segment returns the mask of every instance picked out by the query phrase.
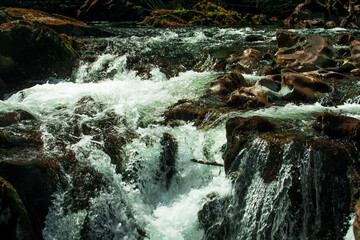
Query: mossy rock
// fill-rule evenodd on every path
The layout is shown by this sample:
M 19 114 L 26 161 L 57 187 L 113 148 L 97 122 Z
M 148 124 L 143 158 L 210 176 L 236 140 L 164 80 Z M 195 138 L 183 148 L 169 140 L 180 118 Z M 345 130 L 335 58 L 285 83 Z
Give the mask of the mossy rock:
M 0 192 L 0 231 L 3 239 L 12 240 L 28 240 L 37 239 L 32 228 L 29 216 L 27 211 L 22 201 L 14 187 L 7 181 L 4 178 L 0 177 L 0 183 L 1 187 Z

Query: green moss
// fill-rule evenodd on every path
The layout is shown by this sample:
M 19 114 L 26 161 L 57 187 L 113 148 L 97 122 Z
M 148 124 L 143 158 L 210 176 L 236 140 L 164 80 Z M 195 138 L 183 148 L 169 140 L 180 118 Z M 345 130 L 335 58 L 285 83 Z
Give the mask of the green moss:
M 78 52 L 74 49 L 75 44 L 76 46 L 76 41 L 71 37 L 65 34 L 60 34 L 61 40 L 62 38 L 62 43 L 64 46 L 74 57 L 79 58 L 80 56 Z

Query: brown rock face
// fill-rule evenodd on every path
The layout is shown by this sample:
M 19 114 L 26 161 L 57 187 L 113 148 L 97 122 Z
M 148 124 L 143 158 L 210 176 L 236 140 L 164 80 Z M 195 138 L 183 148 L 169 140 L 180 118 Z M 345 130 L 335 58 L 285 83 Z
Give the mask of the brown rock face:
M 288 32 L 280 30 L 276 32 L 276 39 L 278 48 L 289 48 L 295 45 L 300 41 L 303 41 L 304 36 L 292 32 Z
M 247 118 L 238 117 L 230 119 L 228 121 L 226 124 L 227 144 L 225 152 L 223 156 L 225 168 L 225 172 L 229 173 L 236 168 L 235 164 L 235 157 L 243 147 L 244 148 L 247 143 L 252 140 L 254 136 L 259 133 L 271 132 L 275 129 L 275 125 L 270 121 L 265 118 L 258 116 Z
M 326 38 L 316 35 L 311 36 L 306 36 L 306 38 L 301 38 L 301 41 L 289 48 L 280 49 L 276 54 L 277 62 L 280 66 L 303 72 L 306 71 L 316 70 L 317 69 L 327 67 L 334 67 L 335 65 L 334 59 L 339 55 Z
M 324 113 L 317 117 L 316 121 L 313 126 L 314 130 L 320 131 L 326 135 L 337 138 L 353 140 L 360 144 L 360 121 L 354 118 L 337 115 L 330 113 Z
M 299 73 L 287 72 L 282 73 L 282 86 L 286 86 L 292 91 L 282 97 L 287 101 L 302 102 L 314 102 L 326 93 L 330 92 L 331 90 L 330 84 L 316 77 Z
M 241 74 L 234 72 L 236 73 L 231 73 L 225 76 L 215 79 L 210 85 L 207 91 L 206 90 L 206 95 L 217 95 L 223 98 L 225 98 L 229 96 L 229 94 L 238 88 L 244 86 L 249 86 L 248 82 L 247 82 Z
M 37 10 L 30 9 L 16 8 L 5 8 L 4 10 L 0 10 L 0 13 L 6 17 L 6 22 L 17 21 L 19 20 L 32 25 L 41 26 L 47 27 L 52 29 L 59 33 L 64 33 L 71 36 L 75 36 L 79 37 L 86 36 L 93 36 L 110 35 L 107 33 L 93 28 L 83 22 L 70 17 L 63 16 L 58 14 L 49 14 L 45 12 Z

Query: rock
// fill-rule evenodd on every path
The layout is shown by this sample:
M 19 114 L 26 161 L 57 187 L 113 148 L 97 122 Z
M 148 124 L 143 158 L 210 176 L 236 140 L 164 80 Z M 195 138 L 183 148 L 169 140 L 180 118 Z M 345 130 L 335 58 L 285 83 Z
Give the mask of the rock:
M 358 40 L 353 40 L 352 39 L 350 48 L 351 52 L 351 55 L 354 56 L 359 54 L 360 52 L 360 41 Z
M 327 21 L 325 24 L 324 28 L 329 29 L 331 29 L 337 27 L 337 24 L 333 21 Z
M 224 239 L 228 230 L 229 232 L 230 222 L 223 219 L 227 216 L 223 210 L 227 208 L 229 204 L 229 198 L 222 198 L 215 193 L 207 195 L 208 201 L 204 204 L 202 208 L 198 213 L 198 217 L 201 228 L 205 231 L 204 235 L 204 239 Z
M 52 160 L 42 160 L 38 159 L 37 161 L 0 161 L 0 176 L 1 176 L 13 185 L 24 205 L 31 223 L 31 225 L 36 237 L 31 239 L 42 239 L 42 231 L 45 226 L 45 221 L 52 199 L 52 195 L 57 189 L 58 182 L 56 177 L 59 170 L 57 165 Z M 25 222 L 25 224 L 21 230 L 26 230 L 28 233 L 28 223 Z M 26 211 L 22 210 L 18 214 Z M 16 194 L 12 196 L 16 198 Z M 19 202 L 19 207 L 22 207 Z
M 0 194 L 0 230 L 2 233 L 2 238 L 10 240 L 28 240 L 38 239 L 35 234 L 27 211 L 21 199 L 15 189 L 11 184 L 1 177 L 0 178 L 1 189 Z
M 353 231 L 355 240 L 359 240 L 360 238 L 360 201 L 358 201 L 355 208 L 355 218 L 353 224 Z
M 164 133 L 160 142 L 162 146 L 162 152 L 160 156 L 160 159 L 159 170 L 157 174 L 157 180 L 161 182 L 166 188 L 167 189 L 169 189 L 172 179 L 176 173 L 176 164 L 175 159 L 178 145 L 176 139 L 171 135 L 167 133 Z
M 314 102 L 327 93 L 331 92 L 332 89 L 329 83 L 311 75 L 307 75 L 299 73 L 288 72 L 284 71 L 282 75 L 282 87 L 288 88 L 289 92 L 283 94 L 283 99 L 288 101 L 303 102 Z
M 289 17 L 284 20 L 287 25 L 293 25 L 299 23 L 304 22 L 304 20 L 323 19 L 326 21 L 333 21 L 339 24 L 342 18 L 348 15 L 348 11 L 345 7 L 343 1 L 334 1 L 330 2 L 330 1 L 326 2 L 325 4 L 319 1 L 315 0 L 307 0 L 297 6 Z
M 291 32 L 289 32 L 280 30 L 276 32 L 276 40 L 278 48 L 288 48 L 292 47 L 298 43 L 304 41 L 304 36 Z
M 340 45 L 350 45 L 351 43 L 354 39 L 354 38 L 353 34 L 345 33 L 338 35 L 337 38 L 337 44 Z
M 238 88 L 242 86 L 249 86 L 249 84 L 245 79 L 240 73 L 233 72 L 222 77 L 220 77 L 211 82 L 211 83 L 208 89 L 205 94 L 208 95 L 218 95 L 223 98 L 227 98 L 230 94 L 232 92 Z
M 337 51 L 331 46 L 330 42 L 326 38 L 316 35 L 306 36 L 306 38 L 289 48 L 280 49 L 276 54 L 277 63 L 281 66 L 287 68 L 302 72 L 307 71 L 311 71 L 322 68 L 331 67 L 335 67 L 335 59 L 338 55 Z
M 320 131 L 324 134 L 335 138 L 348 139 L 360 143 L 360 121 L 354 118 L 338 115 L 330 113 L 324 113 L 317 117 L 316 121 L 313 126 L 314 130 Z
M 228 175 L 232 171 L 237 170 L 239 162 L 236 161 L 235 158 L 241 149 L 243 149 L 258 133 L 262 133 L 271 132 L 275 130 L 275 124 L 265 118 L 258 116 L 254 116 L 249 118 L 238 117 L 229 119 L 226 124 L 226 131 L 227 143 L 225 151 L 223 157 L 224 161 L 225 171 Z
M 58 14 L 50 14 L 38 10 L 18 8 L 4 8 L 6 9 L 0 10 L 0 14 L 6 15 L 7 22 L 19 21 L 27 23 L 37 27 L 47 27 L 52 29 L 59 33 L 63 33 L 70 36 L 82 37 L 89 36 L 110 36 L 110 34 L 104 31 L 91 27 L 83 22 L 70 17 L 63 16 Z
M 56 13 L 62 14 L 67 16 L 76 17 L 76 10 L 83 5 L 84 1 L 85 0 L 74 0 L 70 1 L 64 0 L 53 0 L 49 1 L 37 0 L 4 0 L 0 2 L 0 7 L 14 7 L 30 9 L 35 9 L 47 12 Z
M 96 171 L 93 167 L 89 166 L 82 166 L 78 164 L 76 158 L 74 161 L 75 165 L 71 169 L 71 171 L 67 173 L 72 175 L 71 186 L 64 196 L 64 207 L 66 211 L 70 211 L 75 213 L 81 210 L 88 209 L 91 203 L 91 199 L 99 195 L 100 191 L 107 186 L 106 180 L 103 175 Z
M 114 0 L 86 0 L 84 4 L 80 8 L 77 12 L 77 17 L 82 20 L 89 21 L 137 21 L 141 19 L 144 11 L 144 8 L 141 6 L 128 1 Z
M 14 21 L 12 22 L 4 23 L 0 25 L 0 56 L 9 60 L 9 66 L 5 69 L 0 67 L 1 71 L 0 76 L 9 87 L 19 86 L 19 84 L 24 84 L 26 80 L 44 78 L 51 76 L 57 76 L 58 78 L 70 76 L 78 56 L 67 36 L 57 34 L 54 30 L 44 27 L 35 27 L 34 25 L 24 22 L 18 22 Z
M 161 9 L 152 11 L 149 16 L 146 17 L 143 22 L 144 24 L 157 27 L 177 27 L 200 26 L 205 26 L 214 25 L 218 26 L 227 25 L 242 24 L 244 20 L 243 19 L 240 14 L 234 11 L 227 10 L 219 6 L 212 2 L 204 1 L 195 4 L 192 9 L 165 10 Z
M 23 121 L 30 120 L 36 120 L 36 118 L 31 114 L 21 109 L 19 109 L 12 112 L 2 115 L 0 113 L 0 127 L 5 127 L 14 124 L 18 124 Z
M 260 35 L 249 35 L 245 37 L 245 41 L 248 42 L 264 41 L 264 38 Z
M 234 69 L 237 71 L 243 72 L 248 74 L 252 73 L 254 69 L 256 69 L 259 65 L 260 60 L 261 62 L 261 53 L 258 49 L 248 48 L 250 49 L 246 49 L 240 54 L 242 55 L 236 54 L 232 56 L 228 59 L 227 68 L 228 69 Z
M 6 83 L 3 81 L 1 77 L 0 78 L 0 100 L 4 100 L 4 95 L 6 87 Z M 1 65 L 0 67 L 0 76 L 2 71 L 1 69 Z

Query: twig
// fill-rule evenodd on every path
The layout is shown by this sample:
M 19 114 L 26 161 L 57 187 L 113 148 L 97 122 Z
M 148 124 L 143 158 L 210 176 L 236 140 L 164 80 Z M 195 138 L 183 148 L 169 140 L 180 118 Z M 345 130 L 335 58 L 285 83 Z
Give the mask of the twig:
M 207 165 L 218 166 L 222 167 L 225 165 L 222 163 L 214 162 L 210 162 L 197 159 L 191 159 L 192 162 L 194 162 Z

